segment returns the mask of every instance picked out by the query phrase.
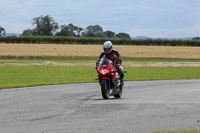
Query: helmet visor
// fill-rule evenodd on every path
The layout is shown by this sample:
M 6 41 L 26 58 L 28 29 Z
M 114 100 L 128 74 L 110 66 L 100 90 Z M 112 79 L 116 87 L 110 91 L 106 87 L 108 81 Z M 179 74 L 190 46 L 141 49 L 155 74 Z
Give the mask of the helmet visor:
M 105 48 L 104 50 L 105 52 L 109 52 L 110 50 L 110 48 Z

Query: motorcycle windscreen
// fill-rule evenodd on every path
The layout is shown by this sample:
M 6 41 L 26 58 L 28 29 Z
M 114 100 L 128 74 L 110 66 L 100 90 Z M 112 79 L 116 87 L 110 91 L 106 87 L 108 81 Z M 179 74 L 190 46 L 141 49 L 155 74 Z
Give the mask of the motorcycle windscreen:
M 107 67 L 110 63 L 111 61 L 108 59 L 103 59 L 101 63 L 102 68 L 103 67 Z

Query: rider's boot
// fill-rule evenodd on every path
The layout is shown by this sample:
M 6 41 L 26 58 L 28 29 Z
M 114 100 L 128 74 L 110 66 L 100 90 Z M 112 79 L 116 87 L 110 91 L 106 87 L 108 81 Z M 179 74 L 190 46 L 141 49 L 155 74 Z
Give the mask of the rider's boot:
M 124 86 L 124 73 L 120 73 L 120 85 L 123 86 Z
M 120 85 L 122 89 L 124 85 L 124 72 L 123 71 L 119 66 L 118 69 L 117 68 L 120 78 Z

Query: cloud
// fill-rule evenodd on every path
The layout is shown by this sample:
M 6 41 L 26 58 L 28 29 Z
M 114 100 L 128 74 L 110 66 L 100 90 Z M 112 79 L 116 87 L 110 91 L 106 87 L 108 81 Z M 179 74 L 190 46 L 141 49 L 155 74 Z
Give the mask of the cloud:
M 129 32 L 132 37 L 139 36 L 145 36 L 155 38 L 174 38 L 191 37 L 195 37 L 200 36 L 200 24 L 196 25 L 195 25 L 191 27 L 181 28 L 162 28 L 164 29 L 156 28 L 132 28 Z
M 188 29 L 193 30 L 195 30 L 199 32 L 200 35 L 200 23 L 198 24 L 194 25 L 190 27 L 188 27 Z
M 0 25 L 2 26 L 6 25 L 6 32 L 16 32 L 20 33 L 24 30 L 31 27 L 31 22 L 33 17 L 38 17 L 41 15 L 48 15 L 52 16 L 59 25 L 72 23 L 83 28 L 85 28 L 90 25 L 94 25 L 98 24 L 103 27 L 104 30 L 109 30 L 113 31 L 117 33 L 122 32 L 129 33 L 131 36 L 144 35 L 152 37 L 175 36 L 185 36 L 198 35 L 200 19 L 199 14 L 200 0 L 123 0 L 125 1 L 117 0 L 60 0 L 1 0 L 0 5 L 4 5 L 0 7 L 1 16 L 1 20 Z
M 32 28 L 32 24 L 30 23 L 0 23 L 1 26 L 5 28 L 7 34 L 8 33 L 19 33 L 20 34 L 26 29 Z

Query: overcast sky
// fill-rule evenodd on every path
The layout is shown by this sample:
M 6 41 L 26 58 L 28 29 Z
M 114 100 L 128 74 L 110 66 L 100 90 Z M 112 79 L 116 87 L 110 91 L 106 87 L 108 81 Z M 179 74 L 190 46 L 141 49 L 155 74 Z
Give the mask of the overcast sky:
M 174 38 L 187 37 L 200 36 L 200 0 L 0 0 L 0 26 L 4 27 L 7 33 L 22 33 L 24 29 L 32 28 L 32 18 L 42 16 L 49 15 L 54 18 L 56 22 L 60 25 L 72 23 L 77 26 L 84 28 L 90 25 L 94 25 L 98 24 L 102 27 L 104 31 L 110 30 L 116 33 L 123 32 L 130 34 L 131 37 L 140 36 L 146 36 L 154 38 L 161 37 L 170 37 Z

